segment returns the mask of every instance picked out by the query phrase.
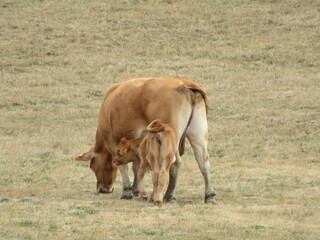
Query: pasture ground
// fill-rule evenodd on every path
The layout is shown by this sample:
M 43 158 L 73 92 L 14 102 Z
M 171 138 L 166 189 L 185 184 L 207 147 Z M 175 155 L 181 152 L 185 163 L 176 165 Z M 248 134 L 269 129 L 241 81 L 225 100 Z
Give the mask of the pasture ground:
M 1 84 L 0 115 L 0 239 L 262 239 L 320 239 L 320 47 L 320 3 L 315 0 L 149 0 L 94 1 L 76 0 L 65 1 L 53 0 L 0 0 L 0 80 Z M 86 164 L 74 161 L 73 157 L 87 150 L 94 142 L 98 110 L 106 91 L 111 84 L 130 77 L 149 76 L 172 76 L 176 75 L 196 81 L 207 89 L 209 96 L 210 154 L 211 174 L 217 195 L 218 204 L 204 204 L 204 187 L 203 180 L 189 147 L 184 157 L 177 189 L 177 201 L 159 208 L 136 199 L 128 201 L 119 199 L 121 192 L 121 176 L 117 180 L 114 193 L 109 195 L 97 194 L 95 190 L 95 177 Z

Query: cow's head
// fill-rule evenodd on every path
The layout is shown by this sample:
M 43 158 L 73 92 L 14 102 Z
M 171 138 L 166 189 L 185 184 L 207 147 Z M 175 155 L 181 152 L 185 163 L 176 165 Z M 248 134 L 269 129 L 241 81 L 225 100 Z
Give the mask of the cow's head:
M 127 139 L 123 137 L 118 145 L 117 149 L 116 154 L 113 159 L 113 162 L 117 165 L 122 165 L 126 164 L 135 160 L 138 153 L 137 154 L 137 150 L 134 145 L 132 141 L 128 140 Z
M 78 156 L 74 159 L 81 161 L 90 161 L 90 166 L 91 170 L 95 173 L 97 181 L 97 191 L 100 193 L 112 193 L 114 190 L 113 184 L 115 181 L 117 173 L 117 167 L 112 161 L 112 157 L 109 152 L 99 153 L 95 153 L 93 148 L 92 147 L 89 151 Z

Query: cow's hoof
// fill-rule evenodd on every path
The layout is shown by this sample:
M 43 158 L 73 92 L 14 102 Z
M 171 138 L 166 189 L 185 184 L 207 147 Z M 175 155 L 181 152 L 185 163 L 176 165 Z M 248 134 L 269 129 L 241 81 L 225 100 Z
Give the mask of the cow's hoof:
M 133 197 L 134 196 L 136 197 L 139 196 L 139 191 L 137 190 L 132 190 Z
M 215 198 L 216 194 L 213 192 L 208 194 L 205 196 L 205 203 L 213 203 L 213 204 L 217 203 L 216 199 Z
M 176 197 L 173 195 L 168 195 L 170 196 L 165 196 L 164 199 L 165 202 L 168 203 L 174 203 L 176 201 Z
M 133 194 L 130 192 L 131 193 L 126 192 L 128 193 L 122 193 L 122 194 L 120 198 L 120 199 L 124 199 L 129 200 L 133 198 Z

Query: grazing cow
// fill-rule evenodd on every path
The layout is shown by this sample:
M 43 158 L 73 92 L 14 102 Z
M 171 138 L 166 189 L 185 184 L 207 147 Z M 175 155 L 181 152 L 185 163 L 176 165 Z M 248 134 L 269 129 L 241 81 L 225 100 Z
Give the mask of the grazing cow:
M 152 172 L 153 191 L 149 202 L 155 202 L 159 207 L 162 206 L 164 185 L 166 184 L 169 174 L 170 165 L 175 161 L 175 154 L 177 149 L 176 142 L 176 135 L 173 128 L 170 125 L 161 123 L 162 122 L 158 119 L 150 123 L 147 127 L 148 132 L 146 136 L 137 139 L 129 140 L 122 138 L 118 146 L 118 149 L 113 161 L 118 165 L 122 165 L 135 160 L 140 161 L 140 167 L 138 173 L 138 186 L 140 195 L 143 199 L 147 198 L 143 183 L 144 174 L 150 168 Z
M 106 95 L 100 109 L 95 145 L 90 151 L 76 157 L 77 160 L 86 161 L 90 161 L 90 167 L 96 175 L 97 181 L 97 191 L 103 193 L 109 193 L 113 191 L 113 184 L 115 180 L 118 167 L 112 160 L 116 153 L 118 143 L 123 136 L 129 139 L 141 137 L 147 126 L 153 119 L 159 119 L 163 122 L 170 124 L 176 133 L 176 141 L 177 149 L 175 157 L 176 161 L 171 165 L 168 186 L 164 199 L 172 202 L 175 198 L 175 191 L 178 173 L 181 163 L 181 156 L 184 151 L 185 136 L 187 137 L 192 147 L 199 167 L 204 179 L 205 185 L 205 202 L 214 202 L 215 193 L 210 182 L 210 167 L 207 149 L 208 138 L 207 113 L 207 95 L 204 89 L 200 86 L 192 81 L 176 77 L 170 77 L 168 78 L 136 78 L 127 80 L 111 86 Z M 132 198 L 132 191 L 137 191 L 136 170 L 135 168 L 135 179 L 132 188 L 128 174 L 128 165 L 119 166 L 123 182 L 123 193 L 121 198 Z

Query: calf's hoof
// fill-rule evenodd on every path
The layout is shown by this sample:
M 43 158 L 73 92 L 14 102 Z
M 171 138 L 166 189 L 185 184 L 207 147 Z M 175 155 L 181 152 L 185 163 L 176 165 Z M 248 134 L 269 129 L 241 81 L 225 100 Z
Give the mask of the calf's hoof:
M 217 203 L 216 199 L 215 198 L 216 195 L 213 191 L 212 193 L 206 194 L 205 197 L 205 203 Z
M 143 201 L 147 201 L 148 199 L 148 195 L 142 195 L 140 196 Z

